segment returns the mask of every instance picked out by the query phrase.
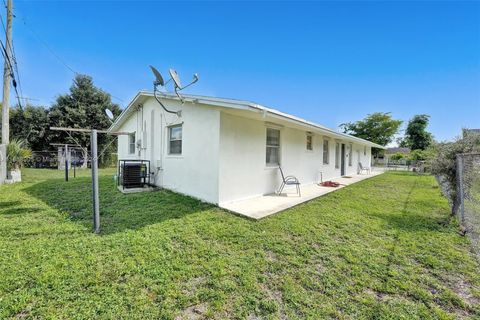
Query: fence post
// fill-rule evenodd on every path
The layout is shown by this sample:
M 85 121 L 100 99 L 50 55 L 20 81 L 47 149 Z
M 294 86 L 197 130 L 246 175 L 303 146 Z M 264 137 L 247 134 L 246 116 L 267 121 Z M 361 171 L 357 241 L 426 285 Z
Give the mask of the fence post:
M 93 213 L 94 231 L 97 235 L 100 231 L 100 220 L 99 197 L 98 174 L 98 166 L 97 143 L 97 130 L 93 129 L 91 131 L 91 160 L 92 182 L 92 189 L 93 209 Z
M 459 203 L 460 215 L 461 225 L 463 226 L 465 221 L 464 202 L 464 185 L 463 187 L 464 174 L 463 169 L 464 171 L 464 162 L 463 155 L 461 154 L 457 154 L 457 171 L 456 169 L 457 177 L 457 198 L 458 196 L 460 201 Z

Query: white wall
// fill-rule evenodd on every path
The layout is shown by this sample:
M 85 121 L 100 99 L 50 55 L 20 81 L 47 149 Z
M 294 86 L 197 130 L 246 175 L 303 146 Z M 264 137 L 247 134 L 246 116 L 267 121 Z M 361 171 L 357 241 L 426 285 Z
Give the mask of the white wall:
M 242 117 L 222 112 L 220 118 L 220 156 L 219 179 L 219 202 L 222 203 L 239 200 L 272 193 L 279 187 L 281 180 L 278 168 L 266 166 L 266 128 L 272 125 L 267 122 Z M 339 141 L 346 144 L 346 157 L 345 161 L 346 175 L 356 174 L 358 169 L 358 154 L 362 163 L 365 167 L 370 165 L 370 147 L 368 147 L 364 156 L 364 146 L 356 143 L 353 144 L 353 157 L 352 166 L 348 166 L 348 149 L 350 145 L 348 141 L 337 140 L 322 134 L 313 134 L 313 151 L 306 150 L 306 139 L 307 131 L 280 126 L 280 133 L 280 160 L 285 175 L 295 175 L 302 184 L 318 183 L 322 171 L 324 181 L 341 176 L 339 168 L 335 169 L 335 142 Z M 323 139 L 329 139 L 329 165 L 323 165 Z
M 142 131 L 146 131 L 146 140 L 141 148 L 132 155 L 128 154 L 128 136 L 120 136 L 118 143 L 119 159 L 145 159 L 151 161 L 151 169 L 154 174 L 153 181 L 157 185 L 216 204 L 239 200 L 272 193 L 279 187 L 281 181 L 278 167 L 266 167 L 266 128 L 273 125 L 274 119 L 257 120 L 227 113 L 228 110 L 186 102 L 183 106 L 179 102 L 165 101 L 171 110 L 182 110 L 182 117 L 178 118 L 174 115 L 166 113 L 153 98 L 148 98 L 138 112 L 133 112 L 118 130 L 137 133 L 137 139 L 144 139 Z M 319 172 L 323 172 L 323 179 L 327 180 L 340 176 L 340 169 L 335 168 L 335 138 L 318 133 L 313 134 L 313 151 L 306 150 L 306 130 L 290 127 L 285 122 L 278 127 L 281 133 L 280 149 L 282 166 L 286 175 L 295 175 L 303 185 L 319 182 Z M 168 141 L 167 126 L 183 122 L 182 156 L 168 155 Z M 360 154 L 360 161 L 366 166 L 370 166 L 371 147 L 367 147 L 367 154 L 363 154 L 363 145 L 355 143 L 353 147 L 353 157 L 352 166 L 348 166 L 348 157 L 346 157 L 346 175 L 356 174 L 358 168 L 357 149 Z M 329 139 L 329 165 L 323 165 L 323 139 Z M 342 141 L 346 146 L 346 154 L 348 154 L 349 141 Z M 243 111 L 252 116 L 252 111 Z
M 151 169 L 154 173 L 153 180 L 155 184 L 177 192 L 184 193 L 209 202 L 218 203 L 218 158 L 219 136 L 219 120 L 220 114 L 218 110 L 186 102 L 183 106 L 178 102 L 167 101 L 165 104 L 172 110 L 182 110 L 181 118 L 165 112 L 153 98 L 149 98 L 143 105 L 143 128 L 142 124 L 142 109 L 132 114 L 120 127 L 118 131 L 137 132 L 137 139 L 143 139 L 142 131 L 146 130 L 146 143 L 144 142 L 144 148 L 136 149 L 136 153 L 132 155 L 128 154 L 128 136 L 120 136 L 118 143 L 119 159 L 145 159 L 151 161 Z M 168 155 L 168 125 L 183 123 L 182 155 Z

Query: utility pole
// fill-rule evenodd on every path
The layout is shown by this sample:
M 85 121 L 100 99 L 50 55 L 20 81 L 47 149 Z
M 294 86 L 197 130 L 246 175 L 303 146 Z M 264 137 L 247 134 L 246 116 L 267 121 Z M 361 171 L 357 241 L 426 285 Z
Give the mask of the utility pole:
M 6 31 L 5 58 L 4 65 L 3 88 L 2 113 L 2 144 L 9 144 L 9 104 L 10 90 L 11 74 L 13 71 L 10 67 L 11 52 L 12 22 L 13 0 L 7 0 L 7 8 Z

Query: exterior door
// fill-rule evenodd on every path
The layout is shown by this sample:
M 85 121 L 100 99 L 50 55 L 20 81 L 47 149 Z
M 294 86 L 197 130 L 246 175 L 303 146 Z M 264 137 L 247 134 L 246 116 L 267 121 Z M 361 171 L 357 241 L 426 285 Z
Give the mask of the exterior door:
M 340 156 L 341 162 L 341 176 L 344 176 L 345 174 L 345 144 L 341 144 L 341 158 Z

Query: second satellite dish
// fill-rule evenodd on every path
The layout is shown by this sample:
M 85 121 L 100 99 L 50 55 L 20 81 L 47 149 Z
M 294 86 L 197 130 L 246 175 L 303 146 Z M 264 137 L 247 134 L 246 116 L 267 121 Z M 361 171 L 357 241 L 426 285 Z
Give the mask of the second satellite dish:
M 182 88 L 180 80 L 177 71 L 173 69 L 169 69 L 169 73 L 173 81 L 174 81 L 175 87 L 181 90 Z
M 105 112 L 108 118 L 113 121 L 114 117 L 114 116 L 111 110 L 107 109 L 105 109 Z

